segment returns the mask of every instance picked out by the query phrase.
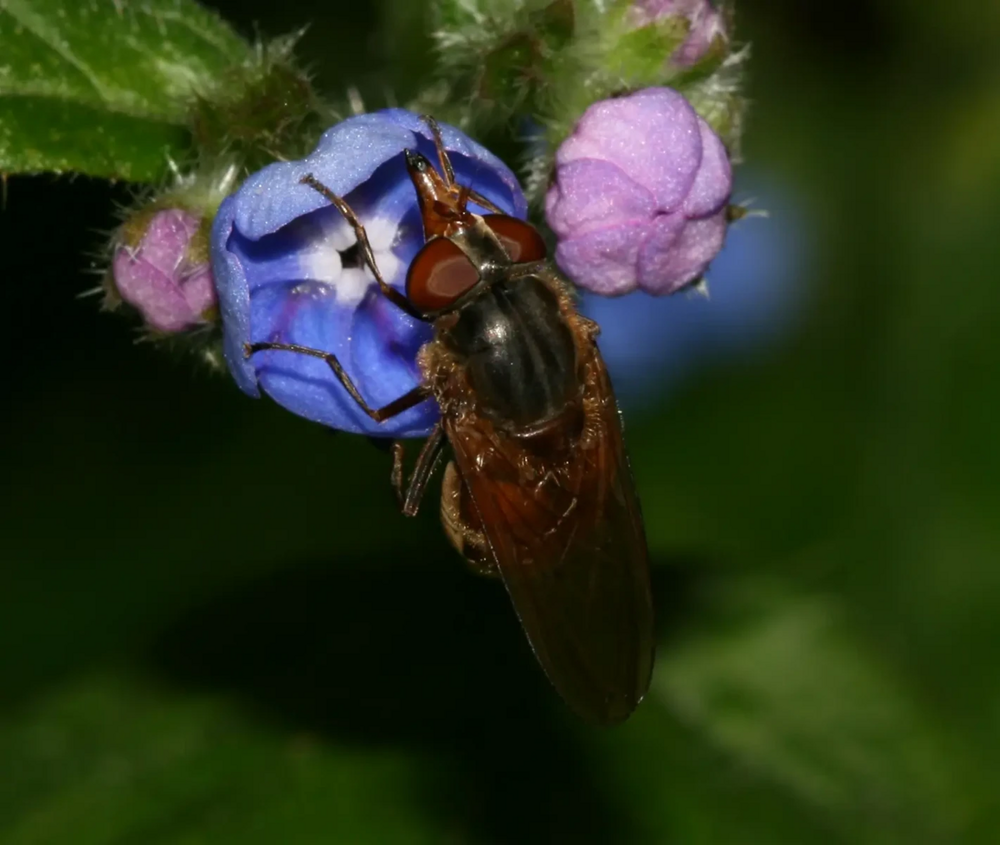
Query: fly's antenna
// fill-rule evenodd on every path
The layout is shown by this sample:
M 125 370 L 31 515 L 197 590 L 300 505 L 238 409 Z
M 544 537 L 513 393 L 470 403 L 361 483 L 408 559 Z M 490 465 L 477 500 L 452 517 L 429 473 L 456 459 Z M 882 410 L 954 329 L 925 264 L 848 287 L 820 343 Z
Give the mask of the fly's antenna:
M 443 142 L 440 126 L 434 118 L 427 115 L 422 115 L 421 119 L 426 123 L 432 134 L 436 150 L 446 186 L 450 188 L 455 184 L 455 173 Z

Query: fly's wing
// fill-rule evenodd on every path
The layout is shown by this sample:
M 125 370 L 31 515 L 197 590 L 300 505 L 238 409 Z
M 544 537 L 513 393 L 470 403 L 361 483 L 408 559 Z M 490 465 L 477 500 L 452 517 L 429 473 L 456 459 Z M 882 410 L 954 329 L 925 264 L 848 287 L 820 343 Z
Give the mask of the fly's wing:
M 530 642 L 549 679 L 569 705 L 588 721 L 606 725 L 622 721 L 633 711 L 648 689 L 653 663 L 654 637 L 647 548 L 640 512 L 624 448 L 616 404 L 599 358 L 596 376 L 597 408 L 588 418 L 587 435 L 573 447 L 571 460 L 528 468 L 531 458 L 517 439 L 498 434 L 488 425 L 452 423 L 448 432 L 461 476 L 468 488 L 503 579 Z

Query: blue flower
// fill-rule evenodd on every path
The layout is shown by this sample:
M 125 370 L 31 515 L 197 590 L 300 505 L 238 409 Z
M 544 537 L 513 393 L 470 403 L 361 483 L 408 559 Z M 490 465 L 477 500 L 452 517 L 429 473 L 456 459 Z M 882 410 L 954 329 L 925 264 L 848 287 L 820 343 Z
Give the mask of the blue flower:
M 382 424 L 375 423 L 358 407 L 322 360 L 293 352 L 265 350 L 245 360 L 243 344 L 262 341 L 292 343 L 334 353 L 370 407 L 381 407 L 418 385 L 420 378 L 415 359 L 418 348 L 430 338 L 430 327 L 407 316 L 381 294 L 370 271 L 359 261 L 354 233 L 337 209 L 300 179 L 310 173 L 349 204 L 365 226 L 380 271 L 388 284 L 403 291 L 407 268 L 424 241 L 414 188 L 406 172 L 403 151 L 413 149 L 437 163 L 431 132 L 419 116 L 397 108 L 348 118 L 324 133 L 315 151 L 302 161 L 275 163 L 248 178 L 238 191 L 222 203 L 212 228 L 211 261 L 223 324 L 225 357 L 235 381 L 247 394 L 259 396 L 259 386 L 278 403 L 297 414 L 337 429 L 376 436 L 415 437 L 427 434 L 439 415 L 432 399 Z M 451 126 L 440 126 L 459 183 L 469 185 L 505 211 L 524 219 L 527 204 L 514 174 L 498 158 Z

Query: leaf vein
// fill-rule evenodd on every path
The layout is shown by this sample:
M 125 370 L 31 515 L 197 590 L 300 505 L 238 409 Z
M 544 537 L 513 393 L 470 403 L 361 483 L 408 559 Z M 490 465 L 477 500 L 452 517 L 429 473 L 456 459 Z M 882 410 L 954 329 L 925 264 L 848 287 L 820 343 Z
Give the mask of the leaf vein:
M 41 17 L 28 8 L 22 0 L 6 0 L 3 11 L 7 12 L 14 20 L 33 34 L 61 58 L 80 72 L 103 101 L 111 103 L 112 99 L 109 91 L 90 67 L 76 56 L 61 37 L 57 29 L 51 26 Z

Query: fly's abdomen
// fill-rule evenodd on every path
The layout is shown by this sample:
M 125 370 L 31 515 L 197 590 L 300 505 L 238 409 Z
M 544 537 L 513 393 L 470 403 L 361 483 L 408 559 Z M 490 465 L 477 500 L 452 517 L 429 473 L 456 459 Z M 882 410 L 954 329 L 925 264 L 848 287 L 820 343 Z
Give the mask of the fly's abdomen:
M 539 424 L 558 415 L 579 392 L 575 343 L 562 315 L 557 298 L 542 281 L 534 277 L 524 277 L 512 281 L 495 283 L 461 310 L 457 323 L 447 333 L 446 342 L 462 359 L 472 388 L 483 411 L 502 427 L 520 429 Z

